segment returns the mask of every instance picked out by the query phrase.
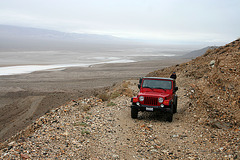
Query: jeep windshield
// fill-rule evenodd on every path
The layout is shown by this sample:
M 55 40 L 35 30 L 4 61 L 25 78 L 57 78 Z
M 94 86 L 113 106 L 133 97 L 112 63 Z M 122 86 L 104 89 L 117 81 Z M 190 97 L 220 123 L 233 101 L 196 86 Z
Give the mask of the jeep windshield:
M 172 83 L 171 81 L 161 80 L 148 79 L 144 79 L 142 86 L 144 88 L 159 89 L 170 90 L 172 87 Z

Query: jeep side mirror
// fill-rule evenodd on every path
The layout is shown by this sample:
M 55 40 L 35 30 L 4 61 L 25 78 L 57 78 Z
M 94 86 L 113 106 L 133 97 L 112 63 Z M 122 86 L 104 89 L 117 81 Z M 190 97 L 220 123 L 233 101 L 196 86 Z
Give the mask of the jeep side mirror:
M 141 88 L 142 78 L 142 76 L 139 80 L 138 88 L 140 89 Z
M 178 87 L 175 87 L 175 91 L 179 90 L 178 89 Z
M 138 84 L 138 88 L 140 89 L 141 88 L 141 84 Z
M 142 78 L 139 79 L 139 84 L 143 83 L 142 82 Z

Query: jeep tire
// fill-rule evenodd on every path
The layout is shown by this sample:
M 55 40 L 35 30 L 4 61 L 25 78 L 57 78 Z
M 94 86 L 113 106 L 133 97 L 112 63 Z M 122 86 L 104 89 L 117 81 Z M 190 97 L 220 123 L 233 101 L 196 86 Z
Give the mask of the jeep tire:
M 167 120 L 168 122 L 172 122 L 173 118 L 173 116 L 174 104 L 171 105 L 171 110 L 170 111 L 167 115 L 166 121 Z
M 136 119 L 138 116 L 138 109 L 137 109 L 133 107 L 131 107 L 131 118 Z
M 175 95 L 174 100 L 173 113 L 177 113 L 177 101 L 178 97 L 176 96 Z
M 169 122 L 172 122 L 173 118 L 173 113 L 168 113 L 167 116 L 166 120 Z

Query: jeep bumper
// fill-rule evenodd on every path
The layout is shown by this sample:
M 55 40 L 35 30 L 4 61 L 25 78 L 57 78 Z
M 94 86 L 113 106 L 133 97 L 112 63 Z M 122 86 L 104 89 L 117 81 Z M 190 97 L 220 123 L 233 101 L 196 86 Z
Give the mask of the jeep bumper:
M 165 105 L 164 107 L 158 106 L 153 106 L 143 105 L 139 104 L 141 105 L 132 104 L 131 107 L 131 108 L 138 109 L 138 111 L 146 111 L 151 112 L 156 111 L 167 112 L 171 113 L 172 111 L 171 106 L 167 106 Z

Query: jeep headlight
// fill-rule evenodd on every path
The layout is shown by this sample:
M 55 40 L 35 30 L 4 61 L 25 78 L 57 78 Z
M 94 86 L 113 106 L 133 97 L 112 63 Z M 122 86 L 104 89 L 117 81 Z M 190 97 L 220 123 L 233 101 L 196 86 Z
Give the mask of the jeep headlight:
M 163 102 L 163 98 L 160 97 L 158 100 L 160 104 L 161 103 Z
M 139 101 L 144 101 L 144 97 L 142 96 L 140 96 L 139 99 Z

